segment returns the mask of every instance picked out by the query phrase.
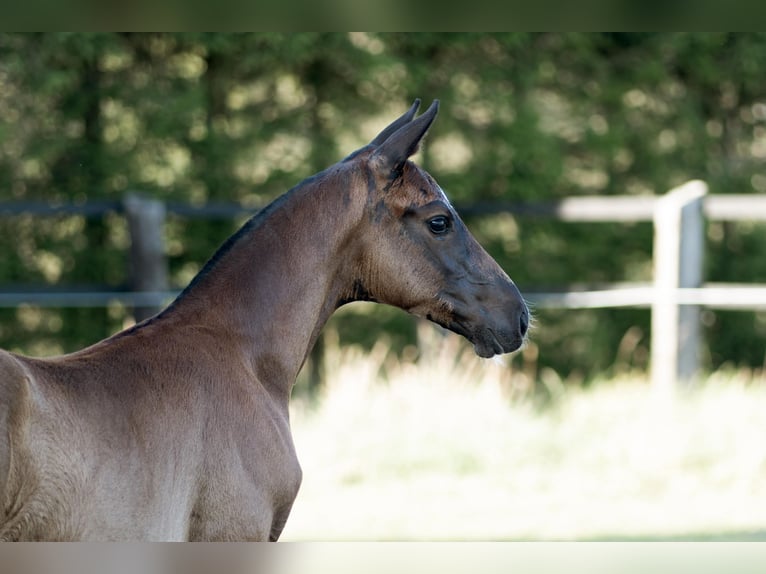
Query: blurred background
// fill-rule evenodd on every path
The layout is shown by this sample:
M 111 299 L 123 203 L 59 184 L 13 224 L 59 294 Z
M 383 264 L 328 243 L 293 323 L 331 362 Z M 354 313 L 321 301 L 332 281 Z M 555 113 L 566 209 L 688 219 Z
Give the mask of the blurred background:
M 692 179 L 706 181 L 710 195 L 760 196 L 766 187 L 766 34 L 659 34 L 223 33 L 105 34 L 1 34 L 0 49 L 0 346 L 23 354 L 48 355 L 70 352 L 106 337 L 152 311 L 186 285 L 228 235 L 253 212 L 300 181 L 358 149 L 418 98 L 441 100 L 441 112 L 416 160 L 438 179 L 476 236 L 530 299 L 537 319 L 524 351 L 495 363 L 476 361 L 462 341 L 384 306 L 352 305 L 333 316 L 296 389 L 294 426 L 306 478 L 285 536 L 301 538 L 593 538 L 619 536 L 766 537 L 766 478 L 764 370 L 766 359 L 766 299 L 733 311 L 725 305 L 704 306 L 694 320 L 700 331 L 695 395 L 680 399 L 650 392 L 651 314 L 649 302 L 566 304 L 563 294 L 623 284 L 651 285 L 654 265 L 652 211 L 634 217 L 562 218 L 562 205 L 573 198 L 622 197 L 651 200 Z M 766 275 L 766 224 L 758 218 L 707 219 L 701 232 L 704 283 L 758 284 Z M 143 270 L 130 217 L 133 199 L 162 208 L 158 225 L 160 272 Z M 160 278 L 147 286 L 141 279 L 149 273 Z M 345 499 L 345 514 L 330 502 Z

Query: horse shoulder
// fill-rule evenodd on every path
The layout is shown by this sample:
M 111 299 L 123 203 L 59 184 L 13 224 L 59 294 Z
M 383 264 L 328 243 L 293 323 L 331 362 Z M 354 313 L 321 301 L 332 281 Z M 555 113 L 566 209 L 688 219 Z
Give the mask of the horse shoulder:
M 291 436 L 286 398 L 274 392 L 274 388 L 259 379 L 264 374 L 276 375 L 272 369 L 257 369 L 258 374 L 247 368 L 237 368 L 232 365 L 231 370 L 220 373 L 221 378 L 216 385 L 218 393 L 205 434 L 205 469 L 200 479 L 200 486 L 188 535 L 191 540 L 265 540 L 278 538 L 297 493 L 302 479 L 302 473 Z

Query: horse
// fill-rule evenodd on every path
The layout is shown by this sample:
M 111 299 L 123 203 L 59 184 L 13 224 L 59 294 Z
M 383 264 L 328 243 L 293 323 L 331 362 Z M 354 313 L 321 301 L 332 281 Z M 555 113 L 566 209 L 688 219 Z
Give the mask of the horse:
M 288 407 L 292 387 L 325 322 L 336 309 L 349 302 L 363 300 L 395 306 L 467 338 L 478 355 L 487 358 L 519 349 L 527 335 L 530 313 L 515 283 L 473 238 L 436 181 L 411 160 L 438 112 L 438 99 L 420 116 L 418 99 L 407 112 L 383 129 L 370 143 L 325 170 L 300 183 L 254 215 L 225 242 L 178 297 L 158 314 L 82 350 L 56 357 L 33 358 L 0 350 L 0 540 L 184 541 L 277 541 L 284 527 L 303 478 L 291 434 Z

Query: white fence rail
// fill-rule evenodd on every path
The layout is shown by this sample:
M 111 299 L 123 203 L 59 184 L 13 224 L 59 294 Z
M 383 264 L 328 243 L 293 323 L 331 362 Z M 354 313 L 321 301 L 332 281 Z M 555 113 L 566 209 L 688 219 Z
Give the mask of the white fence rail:
M 612 285 L 601 289 L 582 291 L 571 290 L 563 293 L 530 293 L 527 297 L 539 307 L 562 308 L 651 307 L 651 374 L 653 385 L 667 387 L 679 381 L 690 381 L 699 370 L 701 347 L 700 308 L 766 310 L 766 284 L 705 283 L 703 273 L 705 241 L 705 219 L 720 221 L 766 221 L 766 196 L 749 195 L 707 195 L 707 185 L 700 181 L 691 181 L 658 197 L 593 197 L 569 198 L 559 204 L 560 219 L 567 221 L 654 221 L 653 283 Z

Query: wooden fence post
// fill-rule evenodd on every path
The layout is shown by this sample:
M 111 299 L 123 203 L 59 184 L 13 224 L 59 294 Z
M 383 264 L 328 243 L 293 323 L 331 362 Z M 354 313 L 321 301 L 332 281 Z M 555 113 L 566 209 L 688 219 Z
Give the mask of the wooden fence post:
M 168 291 L 168 275 L 163 233 L 166 211 L 164 203 L 158 200 L 150 199 L 131 192 L 123 200 L 131 240 L 129 274 L 133 291 L 151 294 Z M 153 315 L 162 309 L 162 301 L 157 300 L 150 303 L 133 305 L 136 323 Z
M 651 378 L 653 386 L 667 389 L 679 381 L 688 381 L 698 372 L 701 344 L 700 321 L 700 307 L 691 305 L 680 305 L 678 289 L 702 286 L 704 239 L 703 199 L 707 193 L 707 186 L 703 181 L 694 180 L 674 189 L 657 201 L 654 216 L 654 280 L 655 298 L 652 305 L 651 328 Z

